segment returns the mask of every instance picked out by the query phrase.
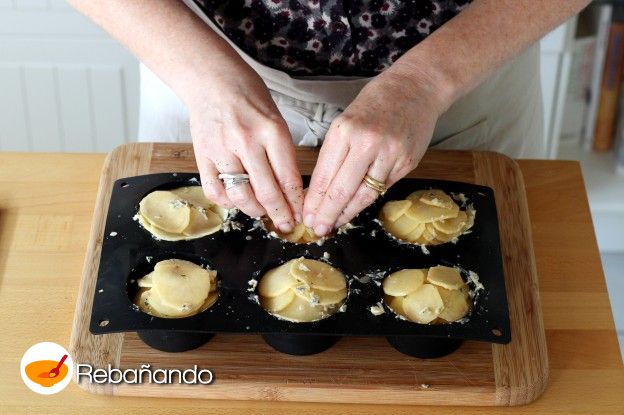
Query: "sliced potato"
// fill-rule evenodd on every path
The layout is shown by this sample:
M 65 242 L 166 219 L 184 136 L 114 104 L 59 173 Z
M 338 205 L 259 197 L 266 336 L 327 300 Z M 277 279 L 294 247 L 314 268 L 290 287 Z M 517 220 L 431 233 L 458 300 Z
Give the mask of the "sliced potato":
M 387 276 L 383 281 L 382 287 L 385 294 L 392 296 L 406 296 L 420 287 L 424 282 L 426 275 L 421 269 L 403 269 Z
M 298 282 L 290 273 L 290 261 L 268 271 L 263 275 L 258 284 L 258 292 L 260 296 L 267 297 L 276 297 L 284 293 L 294 287 Z
M 457 290 L 463 287 L 465 284 L 458 269 L 450 267 L 442 266 L 436 266 L 430 268 L 427 276 L 427 282 L 451 290 Z
M 425 240 L 432 237 L 434 238 L 429 240 L 429 243 L 433 244 L 444 243 L 450 242 L 458 236 L 458 234 L 451 234 L 453 235 L 446 234 L 437 230 L 433 225 L 436 222 L 425 224 L 426 229 L 423 235 L 425 235 Z
M 396 200 L 385 203 L 382 209 L 382 214 L 385 219 L 394 222 L 406 212 L 413 203 L 409 200 Z
M 150 273 L 141 278 L 137 280 L 137 284 L 139 287 L 146 288 L 151 288 L 153 285 L 153 273 L 150 272 Z
M 166 232 L 175 233 L 180 233 L 188 226 L 190 218 L 190 210 L 189 206 L 182 202 L 176 194 L 169 191 L 154 191 L 143 198 L 139 205 L 139 211 L 142 217 L 152 225 Z
M 418 227 L 419 223 L 410 218 L 406 215 L 403 215 L 393 222 L 388 221 L 384 221 L 383 224 L 384 228 L 392 235 L 398 238 L 403 239 Z
M 410 241 L 411 243 L 421 245 L 431 245 L 432 243 L 432 241 L 427 241 L 429 240 L 425 239 L 424 235 L 420 235 L 422 236 L 417 239 Z
M 391 308 L 394 313 L 403 317 L 407 318 L 403 306 L 403 302 L 405 297 L 399 296 L 396 297 L 387 295 L 384 299 L 387 305 Z
M 301 239 L 306 231 L 306 228 L 304 224 L 299 223 L 294 227 L 292 232 L 285 234 L 278 232 L 278 234 L 281 238 L 291 242 L 296 243 L 300 242 Z
M 423 231 L 422 238 L 429 243 L 430 243 L 436 240 L 437 233 L 433 227 L 432 228 L 431 223 L 426 223 L 425 226 L 425 230 Z
M 470 311 L 470 306 L 469 297 L 466 292 L 462 292 L 461 290 L 449 290 L 441 287 L 437 287 L 439 293 L 445 306 L 438 317 L 448 322 L 453 322 L 461 319 Z
M 420 239 L 425 229 L 425 225 L 424 223 L 420 223 L 410 233 L 405 236 L 405 239 L 411 242 L 413 242 Z
M 459 207 L 455 204 L 452 208 L 448 209 L 432 205 L 431 205 L 418 201 L 413 203 L 411 207 L 407 210 L 406 215 L 418 223 L 427 223 L 449 218 L 453 218 L 458 215 Z
M 437 231 L 436 234 L 435 241 L 441 243 L 447 243 L 452 241 L 456 238 L 460 236 L 460 234 L 459 233 L 455 234 L 446 234 L 442 232 Z
M 415 291 L 404 298 L 403 303 L 403 308 L 408 319 L 416 323 L 427 324 L 436 319 L 440 314 L 444 306 L 442 299 L 436 287 L 430 284 L 424 284 Z
M 438 221 L 433 222 L 433 227 L 439 232 L 456 235 L 463 231 L 468 221 L 466 212 L 462 211 L 459 211 L 457 217 L 453 218 L 445 219 Z
M 270 312 L 278 312 L 282 310 L 292 302 L 295 298 L 295 294 L 293 290 L 289 289 L 282 294 L 275 297 L 261 297 L 260 302 L 262 307 L 266 310 Z
M 409 195 L 408 195 L 406 199 L 411 201 L 414 202 L 418 202 L 421 197 L 421 196 L 427 192 L 426 190 L 421 190 L 413 192 Z
M 208 209 L 191 207 L 189 225 L 184 229 L 183 234 L 190 237 L 199 237 L 209 235 L 218 231 L 222 225 L 222 220 L 219 215 Z
M 293 288 L 293 292 L 298 296 L 306 300 L 313 305 L 320 305 L 325 306 L 338 304 L 343 302 L 347 296 L 347 289 L 336 291 L 330 291 L 315 289 L 317 290 L 310 290 L 307 286 L 303 285 L 301 290 L 298 286 Z
M 217 302 L 219 295 L 217 291 L 215 290 L 210 292 L 208 297 L 200 309 L 200 311 L 206 310 L 207 309 L 211 307 Z
M 339 271 L 326 263 L 319 261 L 301 257 L 291 261 L 290 272 L 296 279 L 306 284 L 312 288 L 329 291 L 338 291 L 346 289 L 346 281 L 344 275 Z
M 151 290 L 156 291 L 162 303 L 174 307 L 186 307 L 196 310 L 206 299 L 210 291 L 211 279 L 211 274 L 205 269 L 198 265 L 188 261 L 176 259 L 170 259 L 157 263 L 153 272 L 153 286 Z
M 153 289 L 149 289 L 142 292 L 139 299 L 139 306 L 141 309 L 149 314 L 159 317 L 166 318 L 179 318 L 186 317 L 195 313 L 197 309 L 186 308 L 188 307 L 176 307 L 163 303 L 162 300 Z
M 154 226 L 143 218 L 139 212 L 138 216 L 138 220 L 141 225 L 154 237 L 161 240 L 170 241 L 178 241 L 183 240 L 188 238 L 187 236 L 181 233 L 172 233 L 164 231 L 161 229 Z
M 307 243 L 316 242 L 322 238 L 315 234 L 312 228 L 305 227 L 305 231 L 303 235 L 302 236 L 301 240 L 303 243 Z
M 428 205 L 439 207 L 446 209 L 452 209 L 457 206 L 453 199 L 449 195 L 442 191 L 437 189 L 434 189 L 423 192 L 420 196 L 419 201 Z
M 279 311 L 278 316 L 284 319 L 294 322 L 310 322 L 319 320 L 325 317 L 328 313 L 323 306 L 317 305 L 318 306 L 313 306 L 306 300 L 295 295 L 293 300 L 286 307 Z
M 181 199 L 196 207 L 201 207 L 205 209 L 211 209 L 215 204 L 215 203 L 207 199 L 204 194 L 203 190 L 201 186 L 187 186 L 173 189 L 172 188 L 171 192 L 177 195 L 179 199 Z

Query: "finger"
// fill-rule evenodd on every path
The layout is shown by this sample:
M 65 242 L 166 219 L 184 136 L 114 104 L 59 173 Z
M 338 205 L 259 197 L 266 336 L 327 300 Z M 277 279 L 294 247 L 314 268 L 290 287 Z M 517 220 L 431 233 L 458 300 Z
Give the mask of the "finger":
M 388 175 L 387 182 L 387 188 L 393 185 L 408 174 L 415 168 L 418 163 L 414 163 L 413 157 L 408 159 L 402 158 L 397 161 Z
M 313 227 L 315 220 L 315 216 L 322 201 L 333 179 L 347 156 L 349 149 L 347 140 L 343 139 L 338 130 L 332 124 L 320 151 L 316 166 L 315 166 L 305 198 L 303 209 L 303 216 L 305 225 L 309 227 Z
M 335 227 L 339 227 L 350 221 L 364 209 L 374 203 L 380 195 L 377 191 L 371 188 L 362 182 L 353 197 L 344 209 L 338 218 Z M 386 183 L 387 178 L 395 163 L 391 159 L 384 157 L 380 157 L 375 159 L 367 174 L 372 178 L 382 183 Z
M 280 137 L 275 137 L 267 140 L 266 153 L 275 176 L 282 192 L 285 196 L 295 220 L 297 223 L 301 223 L 304 196 L 302 178 L 297 165 L 294 147 L 291 140 Z
M 261 217 L 266 213 L 263 207 L 257 200 L 251 187 L 248 183 L 242 183 L 225 190 L 226 194 L 233 204 L 250 217 Z M 217 168 L 220 173 L 231 173 L 229 174 L 245 173 L 245 170 L 239 159 L 233 154 L 227 151 L 219 152 L 218 158 L 215 162 Z
M 224 208 L 231 209 L 235 207 L 235 206 L 226 194 L 222 181 L 218 177 L 219 172 L 211 160 L 205 160 L 201 162 L 202 166 L 200 169 L 200 177 L 202 188 L 207 199 Z
M 225 208 L 230 209 L 234 207 L 234 205 L 229 199 L 226 194 L 222 183 L 218 178 L 219 173 L 214 164 L 207 156 L 208 152 L 205 146 L 205 142 L 201 143 L 195 142 L 193 144 L 194 153 L 200 176 L 200 180 L 205 196 L 211 201 Z
M 264 148 L 258 145 L 248 148 L 241 160 L 250 177 L 251 186 L 258 201 L 262 206 L 277 228 L 284 232 L 291 232 L 294 227 L 294 221 L 290 207 L 277 183 L 270 165 Z
M 359 151 L 352 148 L 348 154 L 326 192 L 320 204 L 314 220 L 314 230 L 316 234 L 321 236 L 327 234 L 333 227 L 337 219 L 354 195 L 361 183 L 373 160 Z

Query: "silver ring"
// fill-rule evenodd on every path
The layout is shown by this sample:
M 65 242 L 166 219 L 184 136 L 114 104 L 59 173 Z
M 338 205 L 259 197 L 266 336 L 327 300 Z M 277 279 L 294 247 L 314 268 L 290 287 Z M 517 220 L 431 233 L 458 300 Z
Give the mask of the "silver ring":
M 248 183 L 250 182 L 248 174 L 236 174 L 222 173 L 218 175 L 219 179 L 223 181 L 225 190 L 230 189 L 238 185 Z

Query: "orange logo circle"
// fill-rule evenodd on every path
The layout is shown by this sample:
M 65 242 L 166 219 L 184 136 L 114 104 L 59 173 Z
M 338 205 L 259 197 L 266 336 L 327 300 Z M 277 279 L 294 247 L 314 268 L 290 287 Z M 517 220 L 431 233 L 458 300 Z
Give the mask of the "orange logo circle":
M 27 350 L 21 359 L 20 370 L 22 379 L 28 388 L 37 393 L 47 395 L 58 393 L 66 387 L 71 380 L 73 369 L 73 362 L 66 349 L 56 343 L 48 342 L 42 342 L 34 345 Z

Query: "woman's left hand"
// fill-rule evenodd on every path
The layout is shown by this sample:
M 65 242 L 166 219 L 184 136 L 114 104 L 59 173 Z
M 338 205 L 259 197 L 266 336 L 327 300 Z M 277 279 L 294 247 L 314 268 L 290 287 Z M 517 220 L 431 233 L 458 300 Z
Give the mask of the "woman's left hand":
M 400 75 L 386 71 L 370 82 L 342 114 L 335 119 L 326 135 L 304 202 L 303 214 L 305 225 L 314 228 L 316 235 L 324 235 L 348 222 L 362 210 L 371 204 L 379 197 L 379 193 L 364 184 L 363 180 L 366 175 L 390 187 L 417 166 L 429 144 L 438 118 L 445 108 L 431 86 L 424 82 L 414 82 L 414 78 Z

